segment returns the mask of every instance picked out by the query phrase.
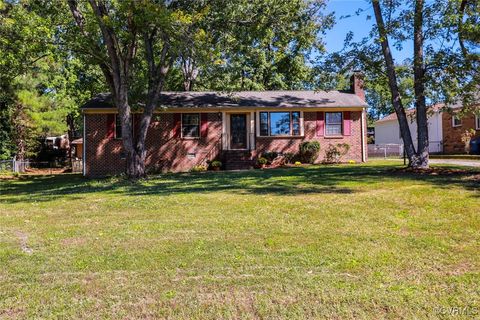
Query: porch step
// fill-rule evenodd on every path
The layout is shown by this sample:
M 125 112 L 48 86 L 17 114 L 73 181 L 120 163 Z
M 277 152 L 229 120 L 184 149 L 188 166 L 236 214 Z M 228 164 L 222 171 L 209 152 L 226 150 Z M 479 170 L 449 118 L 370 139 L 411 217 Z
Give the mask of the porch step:
M 244 170 L 253 168 L 253 161 L 251 158 L 251 151 L 235 150 L 229 150 L 223 152 L 223 158 L 225 166 L 225 170 Z

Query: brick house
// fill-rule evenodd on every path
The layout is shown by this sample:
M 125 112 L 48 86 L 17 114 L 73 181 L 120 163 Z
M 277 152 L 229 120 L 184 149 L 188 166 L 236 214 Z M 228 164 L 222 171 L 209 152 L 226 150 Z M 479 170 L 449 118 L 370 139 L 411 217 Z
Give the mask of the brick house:
M 256 158 L 265 152 L 274 151 L 280 153 L 298 153 L 300 142 L 318 139 L 321 146 L 321 151 L 317 161 L 323 160 L 325 150 L 329 144 L 348 143 L 350 148 L 344 160 L 366 161 L 366 106 L 362 80 L 354 74 L 351 79 L 351 88 L 350 92 L 331 91 L 327 92 L 301 91 L 250 91 L 226 93 L 206 92 L 166 92 L 162 94 L 161 108 L 157 109 L 153 117 L 147 134 L 146 145 L 147 152 L 146 163 L 147 170 L 158 171 L 189 171 L 194 165 L 204 164 L 208 160 L 221 159 L 226 169 L 235 169 L 250 166 Z M 120 120 L 108 94 L 102 94 L 86 103 L 82 108 L 84 125 L 83 174 L 90 177 L 121 173 L 125 171 L 126 163 L 122 144 Z M 139 114 L 133 114 L 133 131 L 139 118 Z
M 456 107 L 450 112 L 443 112 L 442 115 L 443 139 L 443 151 L 447 154 L 458 154 L 465 153 L 464 144 L 462 141 L 462 136 L 467 130 L 474 129 L 475 133 L 474 139 L 480 137 L 480 117 L 475 111 L 471 111 L 465 114 L 460 115 L 460 111 L 461 107 Z
M 428 118 L 429 149 L 430 153 L 457 154 L 465 153 L 464 143 L 462 141 L 462 136 L 467 130 L 472 129 L 476 132 L 474 138 L 480 137 L 480 117 L 478 113 L 480 111 L 480 107 L 474 108 L 468 112 L 462 112 L 462 105 L 457 105 L 446 108 L 444 104 L 438 104 L 430 106 L 427 114 Z M 400 135 L 399 125 L 396 114 L 393 113 L 375 122 L 375 144 L 404 144 Z M 414 109 L 406 110 L 410 131 L 414 140 L 415 148 L 417 143 L 417 133 L 415 111 Z

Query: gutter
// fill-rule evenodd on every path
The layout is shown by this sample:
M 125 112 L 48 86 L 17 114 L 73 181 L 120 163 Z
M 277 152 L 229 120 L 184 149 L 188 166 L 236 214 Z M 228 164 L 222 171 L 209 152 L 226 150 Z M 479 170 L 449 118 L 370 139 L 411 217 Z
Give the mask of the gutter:
M 365 127 L 366 113 L 365 108 L 362 112 L 361 121 L 361 136 L 362 154 L 362 162 L 366 162 L 366 153 L 365 134 Z
M 82 153 L 83 151 L 82 162 L 82 174 L 85 178 L 86 174 L 86 115 L 84 112 L 83 117 L 83 148 Z

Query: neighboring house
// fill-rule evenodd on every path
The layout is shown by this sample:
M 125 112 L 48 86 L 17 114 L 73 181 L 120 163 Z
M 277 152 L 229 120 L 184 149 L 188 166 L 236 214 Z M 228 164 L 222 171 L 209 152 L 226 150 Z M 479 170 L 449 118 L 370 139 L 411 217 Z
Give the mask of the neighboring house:
M 476 138 L 480 137 L 480 114 L 476 113 L 480 112 L 480 107 L 476 110 L 477 112 L 470 112 L 462 115 L 459 114 L 460 108 L 455 108 L 450 112 L 442 112 L 443 136 L 443 151 L 447 154 L 456 154 L 465 153 L 465 145 L 462 139 L 462 135 L 467 131 L 471 129 L 475 129 L 475 136 L 471 138 Z
M 301 91 L 250 91 L 226 93 L 206 92 L 166 92 L 162 94 L 161 107 L 156 110 L 151 122 L 146 141 L 146 170 L 159 171 L 187 171 L 197 165 L 205 164 L 207 160 L 221 159 L 227 169 L 249 168 L 253 161 L 264 152 L 273 151 L 281 153 L 298 153 L 300 142 L 312 140 L 319 140 L 321 147 L 321 154 L 317 160 L 321 161 L 329 144 L 347 143 L 351 146 L 343 160 L 366 161 L 366 106 L 363 89 L 363 83 L 360 77 L 352 76 L 351 92 L 331 91 L 327 92 Z M 100 176 L 125 172 L 126 162 L 121 137 L 121 126 L 116 108 L 112 105 L 110 95 L 103 94 L 91 100 L 83 106 L 84 131 L 83 146 L 84 176 Z M 134 114 L 133 119 L 134 133 L 140 114 Z
M 71 152 L 71 157 L 77 159 L 82 159 L 83 157 L 83 138 L 78 138 L 80 139 L 76 139 L 71 142 L 72 149 Z
M 44 144 L 45 148 L 47 148 L 53 150 L 68 150 L 70 146 L 69 145 L 68 135 L 62 135 L 60 136 L 55 136 L 45 137 L 44 141 L 43 145 Z
M 450 111 L 446 111 L 443 104 L 438 104 L 429 108 L 428 115 L 429 152 L 434 153 L 444 153 L 448 154 L 459 153 L 464 153 L 464 144 L 461 140 L 461 136 L 469 127 L 477 131 L 477 137 L 480 133 L 480 120 L 473 112 L 465 115 L 460 119 L 455 115 L 460 111 L 461 107 L 457 106 L 450 108 Z M 393 113 L 375 122 L 375 144 L 404 144 L 400 134 L 399 126 L 396 114 Z M 417 128 L 414 108 L 406 111 L 410 129 L 415 147 L 417 147 Z

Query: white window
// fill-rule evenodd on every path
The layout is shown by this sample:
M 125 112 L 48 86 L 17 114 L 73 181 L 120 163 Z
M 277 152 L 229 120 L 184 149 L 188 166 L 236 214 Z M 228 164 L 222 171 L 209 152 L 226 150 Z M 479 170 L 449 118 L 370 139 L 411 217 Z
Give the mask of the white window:
M 476 130 L 480 130 L 480 117 L 479 115 L 475 115 L 475 128 Z
M 342 112 L 326 112 L 325 115 L 325 135 L 328 136 L 338 136 L 342 135 Z
M 182 115 L 182 119 L 181 123 L 182 127 L 182 137 L 196 138 L 200 136 L 200 114 L 198 113 L 183 113 Z
M 454 127 L 458 127 L 462 125 L 462 122 L 459 116 L 457 115 L 453 115 L 452 118 L 452 126 Z
M 291 112 L 259 112 L 259 129 L 260 136 L 297 136 L 301 135 L 300 124 L 300 112 L 296 111 Z

